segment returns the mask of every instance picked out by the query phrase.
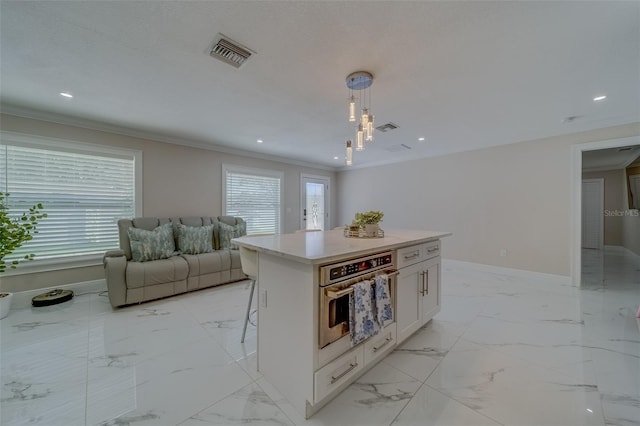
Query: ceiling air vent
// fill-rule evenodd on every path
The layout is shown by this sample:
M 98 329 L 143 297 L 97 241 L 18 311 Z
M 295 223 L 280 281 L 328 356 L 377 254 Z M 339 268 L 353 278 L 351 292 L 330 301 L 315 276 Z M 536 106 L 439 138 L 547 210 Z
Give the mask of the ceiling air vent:
M 398 128 L 398 125 L 390 122 L 376 127 L 377 130 L 381 132 L 386 132 L 390 130 L 393 130 Z
M 219 33 L 209 50 L 209 55 L 235 67 L 239 68 L 255 53 L 249 49 Z

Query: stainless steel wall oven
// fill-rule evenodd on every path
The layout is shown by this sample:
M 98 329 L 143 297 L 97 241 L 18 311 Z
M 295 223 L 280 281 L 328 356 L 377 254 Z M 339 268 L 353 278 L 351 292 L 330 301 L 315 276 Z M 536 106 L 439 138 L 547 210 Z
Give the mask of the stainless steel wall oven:
M 371 279 L 377 275 L 384 273 L 389 276 L 389 289 L 392 302 L 395 306 L 395 275 L 397 275 L 394 251 L 388 251 L 339 263 L 327 265 L 320 268 L 320 314 L 319 347 L 323 348 L 349 334 L 349 294 L 353 292 L 352 286 L 358 282 Z

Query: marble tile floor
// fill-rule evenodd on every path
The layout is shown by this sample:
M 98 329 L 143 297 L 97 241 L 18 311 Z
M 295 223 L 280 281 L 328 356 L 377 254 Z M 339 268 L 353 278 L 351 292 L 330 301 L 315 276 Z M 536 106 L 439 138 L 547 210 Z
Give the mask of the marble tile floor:
M 164 425 L 196 426 L 250 424 L 273 425 L 640 425 L 640 338 L 634 315 L 640 301 L 640 262 L 622 253 L 610 250 L 599 257 L 585 254 L 585 272 L 601 275 L 580 289 L 537 278 L 525 278 L 444 266 L 442 311 L 429 323 L 309 420 L 304 420 L 256 370 L 256 328 L 250 325 L 244 345 L 240 341 L 248 289 L 248 281 L 112 311 L 104 294 L 79 294 L 73 301 L 53 307 L 17 309 L 0 322 L 0 425 L 82 425 L 129 426 Z

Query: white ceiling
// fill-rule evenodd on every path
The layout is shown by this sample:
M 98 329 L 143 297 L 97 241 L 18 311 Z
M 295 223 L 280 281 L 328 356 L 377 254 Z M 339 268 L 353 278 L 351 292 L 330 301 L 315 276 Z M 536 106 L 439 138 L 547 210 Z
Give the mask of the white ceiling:
M 582 165 L 583 171 L 594 171 L 617 170 L 623 169 L 634 163 L 636 159 L 640 159 L 640 145 L 630 145 L 630 146 L 589 151 L 583 151 L 582 156 Z
M 97 122 L 128 132 L 194 145 L 208 145 L 272 155 L 334 168 L 343 166 L 345 141 L 353 138 L 354 128 L 346 121 L 347 103 L 346 75 L 361 69 L 373 73 L 372 102 L 377 125 L 392 121 L 400 128 L 384 134 L 377 132 L 375 141 L 363 152 L 353 153 L 356 165 L 371 165 L 522 141 L 638 121 L 640 116 L 640 2 L 570 2 L 500 1 L 496 2 L 318 1 L 0 1 L 0 99 L 4 112 L 97 126 Z M 239 70 L 207 56 L 207 48 L 219 32 L 258 52 Z M 413 149 L 394 153 L 386 151 L 402 143 Z M 57 94 L 68 90 L 76 96 L 69 100 Z M 595 104 L 593 96 L 607 94 L 607 100 Z M 562 122 L 568 115 L 581 117 L 570 122 Z

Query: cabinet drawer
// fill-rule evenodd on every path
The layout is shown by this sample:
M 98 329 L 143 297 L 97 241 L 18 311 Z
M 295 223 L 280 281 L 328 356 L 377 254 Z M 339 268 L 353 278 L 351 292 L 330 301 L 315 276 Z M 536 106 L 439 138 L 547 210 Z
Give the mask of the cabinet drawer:
M 440 240 L 430 242 L 398 249 L 397 254 L 397 267 L 401 268 L 415 264 L 420 262 L 440 255 Z
M 426 260 L 440 255 L 440 242 L 439 240 L 423 244 L 423 252 L 424 250 L 423 258 Z
M 364 350 L 362 345 L 357 347 L 323 367 L 314 374 L 314 398 L 315 402 L 319 402 L 336 389 L 349 380 L 355 375 L 361 371 L 364 366 Z
M 366 365 L 386 355 L 396 344 L 396 322 L 385 327 L 382 332 L 366 341 L 364 345 L 364 361 Z
M 422 245 L 416 245 L 402 248 L 397 250 L 397 268 L 402 268 L 419 262 L 423 260 L 422 255 L 423 250 Z

